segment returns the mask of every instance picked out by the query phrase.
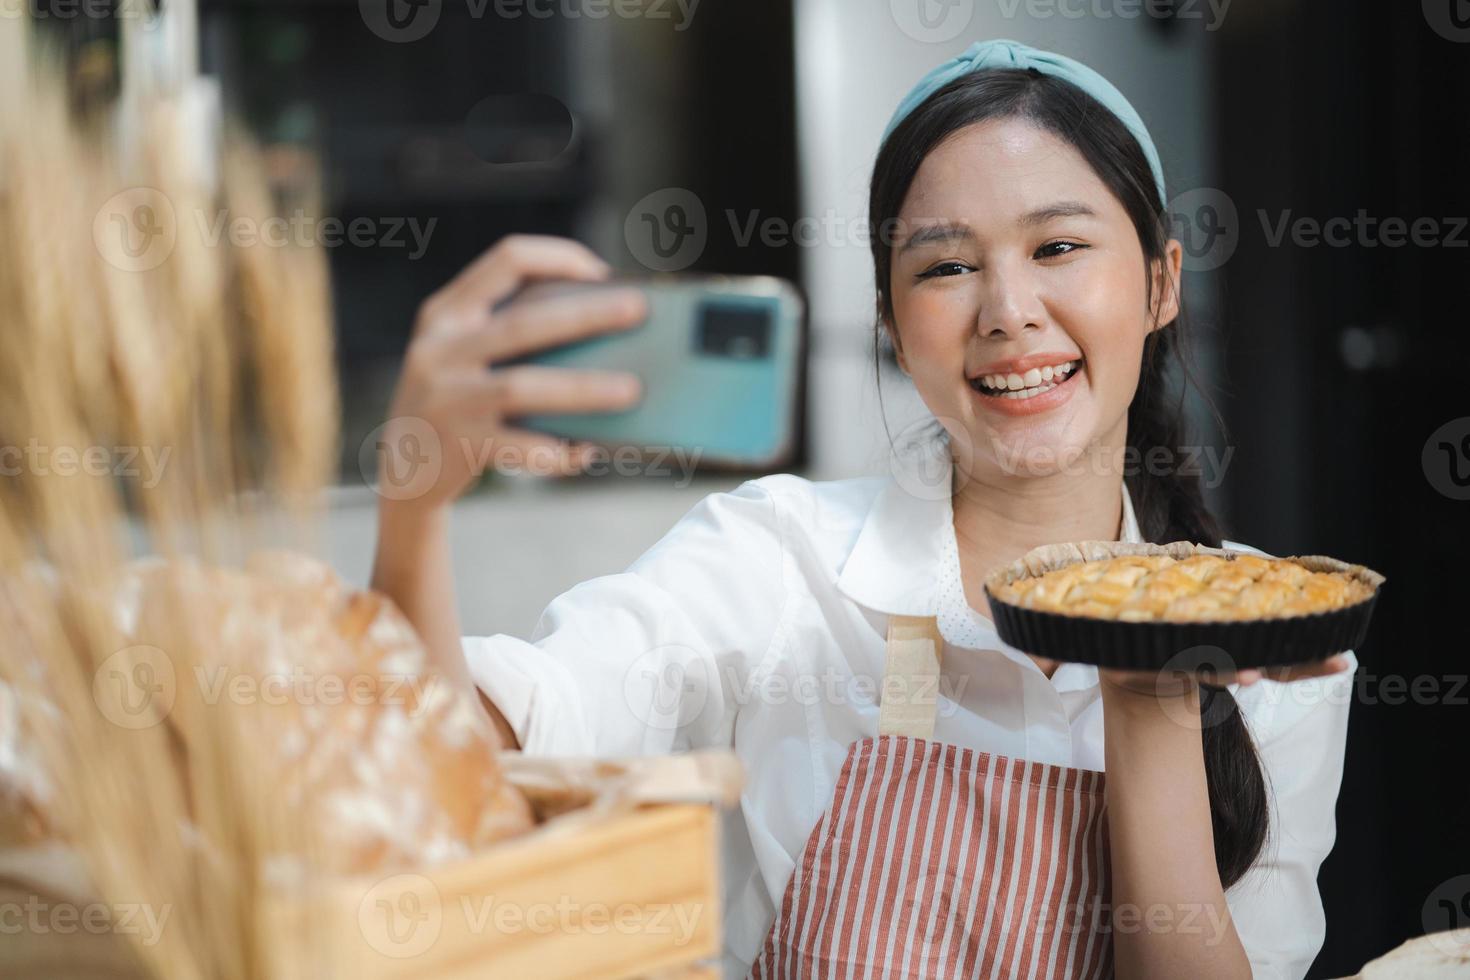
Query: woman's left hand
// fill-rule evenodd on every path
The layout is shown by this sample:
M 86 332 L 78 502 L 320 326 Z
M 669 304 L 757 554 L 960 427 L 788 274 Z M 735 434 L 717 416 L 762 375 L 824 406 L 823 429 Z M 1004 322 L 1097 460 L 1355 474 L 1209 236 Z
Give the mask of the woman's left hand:
M 1326 659 L 1288 666 L 1200 672 L 1169 671 L 1157 672 L 1107 669 L 1099 669 L 1100 680 L 1103 685 L 1136 694 L 1150 694 L 1160 697 L 1182 696 L 1201 684 L 1216 687 L 1224 687 L 1232 683 L 1249 686 L 1263 679 L 1285 682 L 1328 676 L 1348 669 L 1350 663 L 1344 655 L 1338 654 Z

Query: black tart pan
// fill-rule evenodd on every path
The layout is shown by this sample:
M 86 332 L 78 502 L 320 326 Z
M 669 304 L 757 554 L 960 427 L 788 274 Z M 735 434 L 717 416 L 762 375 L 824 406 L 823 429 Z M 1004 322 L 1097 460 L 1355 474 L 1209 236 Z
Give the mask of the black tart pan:
M 1106 668 L 1140 670 L 1257 668 L 1298 664 L 1322 659 L 1362 645 L 1384 576 L 1370 569 L 1324 556 L 1293 556 L 1286 558 L 1313 571 L 1342 572 L 1370 586 L 1370 597 L 1349 606 L 1307 615 L 1240 620 L 1131 622 L 1069 615 L 1020 607 L 997 599 L 990 587 L 1082 562 L 1128 555 L 1170 554 L 1178 560 L 1197 554 L 1217 555 L 1229 559 L 1252 552 L 1212 548 L 1181 541 L 1162 545 L 1091 541 L 1043 546 L 989 576 L 985 587 L 999 639 L 1021 651 L 1057 660 L 1084 663 Z

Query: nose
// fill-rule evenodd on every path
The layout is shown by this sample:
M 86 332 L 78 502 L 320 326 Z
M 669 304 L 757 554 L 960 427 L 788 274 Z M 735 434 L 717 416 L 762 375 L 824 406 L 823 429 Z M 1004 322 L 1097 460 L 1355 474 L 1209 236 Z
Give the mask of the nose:
M 1044 322 L 1045 308 L 1040 296 L 1038 285 L 1026 264 L 993 264 L 981 272 L 983 286 L 980 307 L 977 316 L 977 331 L 981 337 L 997 339 L 1020 338 L 1027 329 L 1039 330 Z

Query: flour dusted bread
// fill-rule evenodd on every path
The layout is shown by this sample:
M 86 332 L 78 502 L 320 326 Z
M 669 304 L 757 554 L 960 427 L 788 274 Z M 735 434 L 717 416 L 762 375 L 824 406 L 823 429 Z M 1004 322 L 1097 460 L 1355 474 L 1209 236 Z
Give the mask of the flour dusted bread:
M 205 659 L 172 679 L 177 686 L 194 685 L 173 709 L 257 711 L 270 783 L 312 847 L 314 862 L 328 871 L 350 873 L 421 867 L 461 857 L 531 825 L 530 809 L 498 768 L 496 736 L 471 692 L 434 673 L 423 646 L 396 607 L 379 594 L 347 588 L 326 565 L 296 553 L 267 553 L 254 556 L 241 571 L 186 562 L 141 561 L 127 566 L 112 600 L 123 640 L 156 647 L 166 655 L 183 617 L 209 640 Z M 0 692 L 0 831 L 12 846 L 66 832 L 46 823 L 46 782 L 23 745 L 25 737 Z M 287 867 L 297 855 L 273 855 Z

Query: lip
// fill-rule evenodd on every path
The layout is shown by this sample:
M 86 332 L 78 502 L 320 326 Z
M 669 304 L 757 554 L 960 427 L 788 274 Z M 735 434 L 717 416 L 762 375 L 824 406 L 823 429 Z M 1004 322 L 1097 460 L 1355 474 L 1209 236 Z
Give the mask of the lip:
M 1031 369 L 1062 364 L 1083 359 L 1080 354 L 1065 352 L 1039 352 L 1019 357 L 992 362 L 967 375 L 967 379 L 972 381 L 989 374 L 1022 374 Z
M 1077 380 L 1085 370 L 1085 365 L 1071 372 L 1065 380 L 1042 394 L 1023 399 L 1004 398 L 985 394 L 975 388 L 978 381 L 972 383 L 971 388 L 975 398 L 989 411 L 1009 416 L 1026 416 L 1045 412 L 1056 408 L 1070 400 L 1077 386 Z M 1064 363 L 1078 358 L 1071 357 L 1055 362 L 1040 362 L 1040 366 L 1049 363 Z M 1032 355 L 1037 358 L 1043 355 Z M 984 373 L 1000 373 L 988 371 Z

